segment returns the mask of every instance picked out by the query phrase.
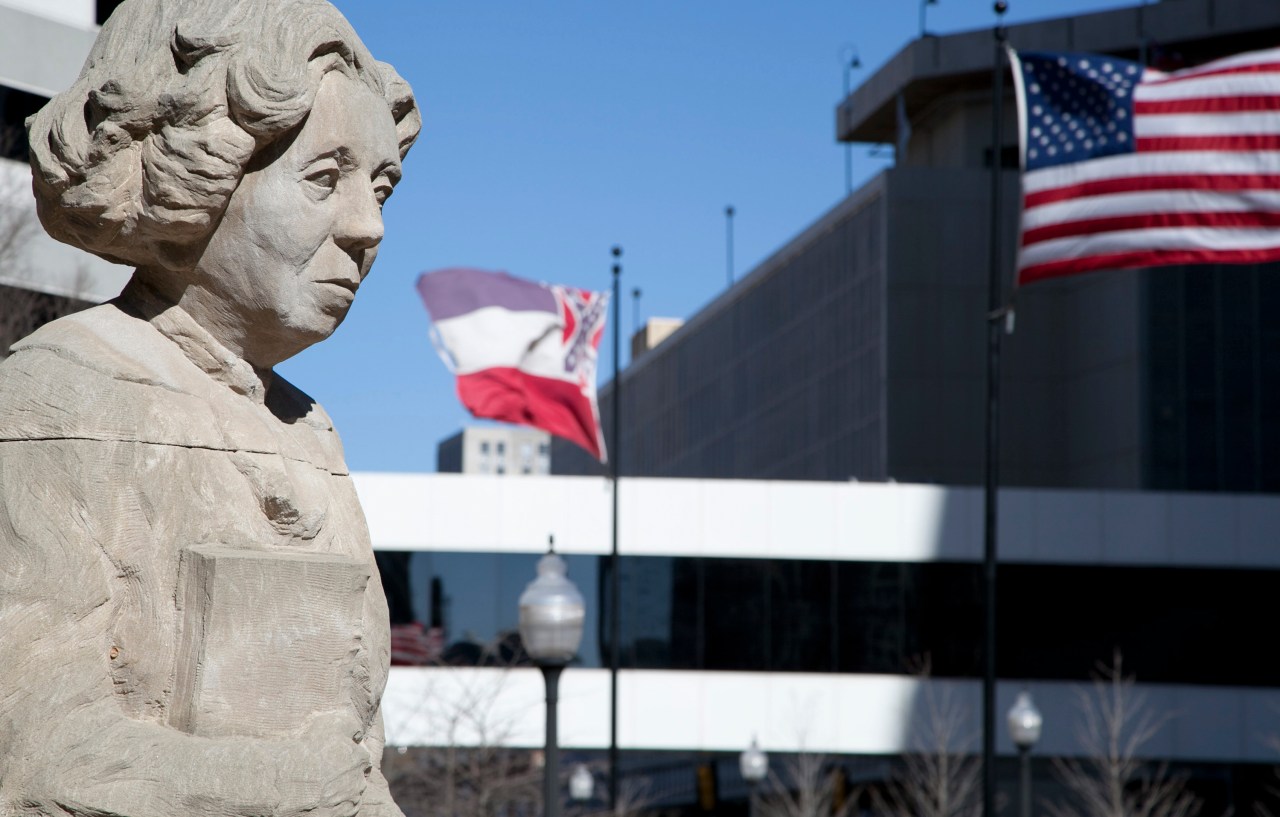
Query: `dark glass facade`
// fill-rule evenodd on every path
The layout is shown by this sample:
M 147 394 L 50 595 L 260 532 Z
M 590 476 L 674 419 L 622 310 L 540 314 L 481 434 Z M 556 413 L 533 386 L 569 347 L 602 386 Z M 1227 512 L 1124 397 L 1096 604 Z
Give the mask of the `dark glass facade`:
M 1145 272 L 1145 341 L 1148 364 L 1145 370 L 1146 488 L 1207 491 L 1280 492 L 1280 321 L 1280 263 L 1254 265 L 1179 267 Z
M 927 663 L 935 677 L 980 677 L 981 565 L 972 562 L 901 563 L 683 557 L 627 557 L 621 560 L 621 667 L 650 669 L 903 674 L 917 672 Z M 1280 591 L 1280 571 L 1023 564 L 1003 564 L 999 569 L 998 673 L 1007 679 L 1086 680 L 1119 649 L 1126 668 L 1144 682 L 1280 687 L 1280 663 L 1258 660 L 1253 632 L 1269 620 L 1271 601 Z M 443 661 L 458 664 L 495 662 L 513 656 L 517 598 L 534 573 L 535 555 L 385 552 L 378 554 L 395 624 L 417 621 L 443 630 Z M 589 613 L 580 664 L 599 667 L 608 662 L 608 620 L 595 612 L 606 609 L 607 557 L 569 556 L 570 574 L 584 594 Z
M 95 18 L 97 25 L 102 25 L 114 11 L 124 0 L 96 0 Z
M 393 663 L 443 663 L 455 665 L 482 665 L 522 663 L 524 659 L 518 637 L 518 597 L 536 575 L 537 554 L 519 554 L 379 551 L 376 555 L 389 608 L 393 638 Z M 599 572 L 598 557 L 567 555 L 568 574 L 583 594 L 587 613 L 584 639 L 579 654 L 579 665 L 600 666 L 599 651 L 593 634 L 598 633 L 597 613 L 601 608 L 597 591 Z M 411 656 L 397 661 L 396 644 L 414 638 L 418 629 L 430 636 Z
M 25 126 L 26 119 L 37 112 L 49 100 L 38 95 L 0 85 L 0 158 L 24 162 L 28 161 L 28 144 Z

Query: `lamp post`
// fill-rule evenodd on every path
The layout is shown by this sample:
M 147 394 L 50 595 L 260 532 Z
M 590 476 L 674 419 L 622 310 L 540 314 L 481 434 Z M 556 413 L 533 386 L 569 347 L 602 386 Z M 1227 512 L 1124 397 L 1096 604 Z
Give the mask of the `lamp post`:
M 642 289 L 638 287 L 634 287 L 631 292 L 633 304 L 633 334 L 641 329 L 640 321 L 640 308 L 642 293 Z
M 753 736 L 750 746 L 740 754 L 739 767 L 742 778 L 747 782 L 749 794 L 748 805 L 748 817 L 755 817 L 757 809 L 756 804 L 758 784 L 767 776 L 768 768 L 768 755 L 758 747 L 757 739 Z
M 919 35 L 922 39 L 927 33 L 926 16 L 928 6 L 937 5 L 937 0 L 921 0 L 920 5 L 920 31 Z
M 1020 757 L 1020 804 L 1020 817 L 1031 817 L 1031 792 L 1030 751 L 1040 738 L 1043 718 L 1033 701 L 1028 690 L 1022 690 L 1007 714 L 1007 722 L 1010 738 L 1018 749 Z
M 999 430 L 1001 338 L 1004 325 L 1001 229 L 1001 165 L 1003 89 L 1007 35 L 1002 18 L 1008 9 L 1007 0 L 996 0 L 992 6 L 996 16 L 993 56 L 989 234 L 987 381 L 987 394 L 985 423 L 984 492 L 983 606 L 984 612 L 982 706 L 983 817 L 994 817 L 996 788 L 995 752 L 996 624 L 998 541 Z
M 724 211 L 726 220 L 726 259 L 727 285 L 732 288 L 734 277 L 734 266 L 733 253 L 734 249 L 733 232 L 733 218 L 735 214 L 735 208 L 731 205 L 725 207 Z
M 622 269 L 620 261 L 623 251 L 621 246 L 615 245 L 610 249 L 614 261 L 611 267 L 612 279 L 612 317 L 613 323 L 612 344 L 613 386 L 610 437 L 608 445 L 611 481 L 611 542 L 609 562 L 609 588 L 608 593 L 610 696 L 610 738 L 608 754 L 608 805 L 610 810 L 616 810 L 619 792 L 618 703 L 618 679 L 620 662 L 620 563 L 618 546 L 619 538 L 619 482 L 622 460 L 620 441 L 622 386 L 620 374 L 621 276 Z
M 595 785 L 594 776 L 585 764 L 579 762 L 569 776 L 569 793 L 572 800 L 578 803 L 583 803 L 590 800 L 594 794 Z
M 526 587 L 519 600 L 519 630 L 525 650 L 543 673 L 546 690 L 546 735 L 544 777 L 544 817 L 559 817 L 561 811 L 558 787 L 559 769 L 559 752 L 557 736 L 558 681 L 561 671 L 576 654 L 583 633 L 585 610 L 583 599 L 577 588 L 566 576 L 568 566 L 549 544 L 549 552 L 538 561 L 536 578 Z
M 851 71 L 861 66 L 860 58 L 856 46 L 849 44 L 842 48 L 840 58 L 843 68 L 844 81 L 843 86 L 844 93 L 841 102 L 846 103 L 851 92 Z M 847 141 L 844 145 L 845 151 L 845 179 L 846 197 L 852 193 L 852 143 Z

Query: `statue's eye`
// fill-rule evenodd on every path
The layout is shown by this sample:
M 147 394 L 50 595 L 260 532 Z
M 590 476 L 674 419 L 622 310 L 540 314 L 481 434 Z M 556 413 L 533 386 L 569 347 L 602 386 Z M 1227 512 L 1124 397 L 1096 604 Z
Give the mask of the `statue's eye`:
M 305 177 L 305 181 L 319 193 L 325 196 L 331 193 L 336 189 L 340 176 L 339 171 L 335 168 L 325 168 L 327 169 L 317 170 L 309 174 Z

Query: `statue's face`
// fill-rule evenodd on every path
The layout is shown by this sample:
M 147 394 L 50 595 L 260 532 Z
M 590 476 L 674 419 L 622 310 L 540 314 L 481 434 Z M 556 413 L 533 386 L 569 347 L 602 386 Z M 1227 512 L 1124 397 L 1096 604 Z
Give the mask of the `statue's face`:
M 204 316 L 209 327 L 237 345 L 244 357 L 256 366 L 268 367 L 329 336 L 342 322 L 372 264 L 383 233 L 381 207 L 401 173 L 396 128 L 386 102 L 361 83 L 333 71 L 321 81 L 311 113 L 297 131 L 264 150 L 252 163 L 230 200 L 226 212 L 195 268 L 191 283 L 213 295 L 217 313 Z

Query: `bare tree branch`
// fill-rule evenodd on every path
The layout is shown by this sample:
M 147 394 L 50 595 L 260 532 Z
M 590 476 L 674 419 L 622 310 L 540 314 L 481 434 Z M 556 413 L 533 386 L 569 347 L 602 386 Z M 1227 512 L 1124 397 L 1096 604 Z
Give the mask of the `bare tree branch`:
M 542 812 L 543 752 L 509 746 L 521 711 L 502 701 L 513 667 L 483 668 L 439 666 L 433 669 L 431 679 L 407 721 L 425 725 L 426 737 L 433 745 L 387 748 L 382 767 L 396 801 L 409 817 L 510 817 L 514 815 L 536 815 Z M 623 780 L 616 809 L 612 811 L 574 806 L 567 811 L 572 817 L 632 817 L 646 812 L 651 802 L 646 787 L 638 781 Z M 392 744 L 422 737 L 390 733 L 387 741 Z M 566 778 L 572 767 L 567 765 L 562 771 Z
M 41 233 L 31 196 L 29 175 L 20 164 L 0 160 L 0 278 L 11 282 L 31 279 L 34 271 L 29 268 L 27 252 L 30 245 Z M 73 297 L 51 295 L 24 287 L 0 285 L 0 361 L 7 357 L 10 346 L 45 323 L 91 305 L 80 296 L 88 290 L 88 272 L 81 267 L 77 272 Z M 22 137 L 21 131 L 13 129 L 0 129 L 0 156 L 10 155 L 15 140 Z
M 1117 651 L 1110 666 L 1100 666 L 1092 688 L 1079 691 L 1081 720 L 1078 729 L 1081 746 L 1087 756 L 1082 759 L 1054 759 L 1055 772 L 1070 794 L 1070 800 L 1044 804 L 1051 817 L 1193 817 L 1200 812 L 1201 801 L 1186 788 L 1184 778 L 1170 773 L 1165 763 L 1151 764 L 1140 759 L 1143 748 L 1171 718 L 1170 714 L 1154 715 L 1146 706 L 1145 696 L 1135 688 L 1134 676 L 1123 675 L 1121 654 Z
M 82 298 L 54 295 L 25 288 L 0 284 L 0 360 L 6 358 L 12 345 L 48 322 L 91 306 L 91 302 Z M 82 269 L 77 273 L 76 293 L 84 293 L 87 289 L 87 273 Z
M 759 801 L 759 817 L 849 817 L 858 798 L 857 792 L 847 795 L 842 792 L 840 768 L 831 768 L 825 755 L 805 752 L 788 757 L 784 764 L 783 773 L 771 772 L 769 778 L 769 793 Z
M 925 719 L 912 725 L 916 735 L 916 744 L 924 750 L 906 754 L 882 792 L 873 790 L 871 799 L 873 812 L 884 817 L 980 817 L 982 809 L 981 796 L 981 763 L 976 751 L 977 731 L 971 709 L 958 699 L 951 687 L 940 687 L 932 683 L 924 683 Z M 925 660 L 916 675 L 927 682 L 929 665 Z
M 396 800 L 409 817 L 498 817 L 511 813 L 536 813 L 541 799 L 541 763 L 535 763 L 535 752 L 507 747 L 514 721 L 496 706 L 511 670 L 479 673 L 463 668 L 440 667 L 426 690 L 414 719 L 425 723 L 434 746 L 387 749 L 383 769 Z

